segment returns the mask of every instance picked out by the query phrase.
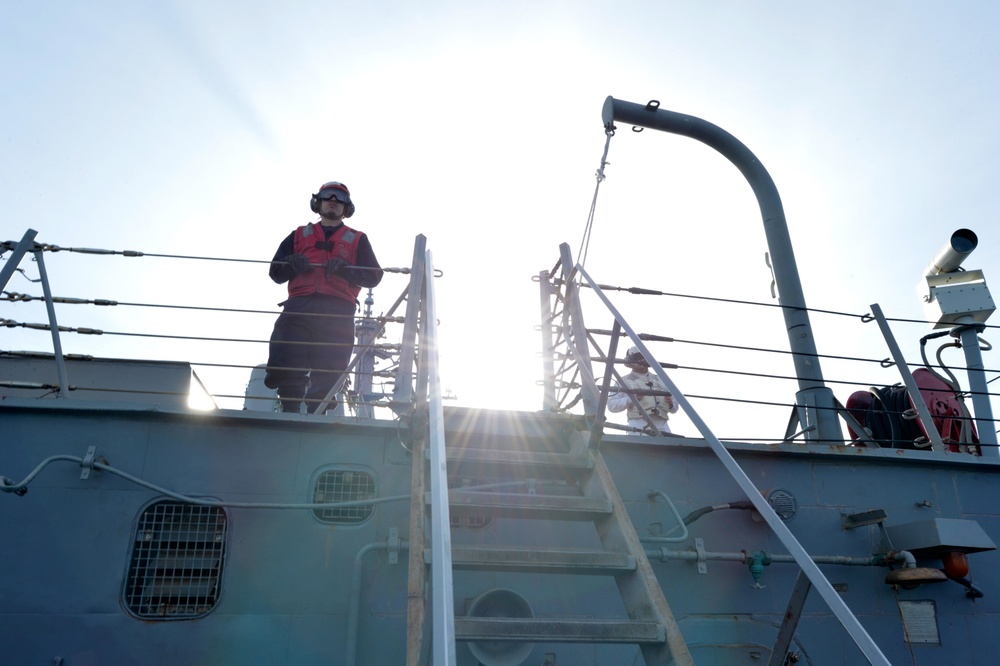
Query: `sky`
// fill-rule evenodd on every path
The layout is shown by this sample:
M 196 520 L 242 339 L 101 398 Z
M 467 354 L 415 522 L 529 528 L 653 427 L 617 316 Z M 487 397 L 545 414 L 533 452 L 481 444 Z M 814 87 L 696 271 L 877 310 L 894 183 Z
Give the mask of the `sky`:
M 290 230 L 312 220 L 307 199 L 326 180 L 350 186 L 357 212 L 349 223 L 368 234 L 382 266 L 408 268 L 417 234 L 424 234 L 441 277 L 436 282 L 443 387 L 458 405 L 534 410 L 541 408 L 538 273 L 555 266 L 563 242 L 579 257 L 606 141 L 600 113 L 607 96 L 700 117 L 737 136 L 769 171 L 782 198 L 807 306 L 862 316 L 877 302 L 889 318 L 927 319 L 915 289 L 928 262 L 956 228 L 973 229 L 980 245 L 963 266 L 993 276 L 1000 256 L 995 179 L 1000 169 L 998 4 L 987 0 L 949 3 L 914 1 L 804 3 L 787 0 L 568 2 L 260 2 L 157 0 L 70 2 L 0 0 L 0 183 L 2 240 L 18 240 L 31 227 L 40 243 L 183 256 L 268 260 Z M 611 142 L 586 250 L 586 269 L 601 284 L 773 304 L 761 215 L 746 180 L 725 158 L 693 139 L 619 126 Z M 241 396 L 251 367 L 266 360 L 266 344 L 284 288 L 271 282 L 262 263 L 47 253 L 44 261 L 56 296 L 256 311 L 238 314 L 133 306 L 57 306 L 58 323 L 132 335 L 63 335 L 65 353 L 190 361 L 212 394 Z M 635 330 L 684 340 L 788 350 L 778 309 L 673 297 L 609 294 Z M 791 381 L 694 370 L 707 367 L 786 376 L 794 373 L 787 354 L 733 354 L 717 347 L 675 342 L 650 345 L 658 360 L 683 366 L 670 375 L 685 394 L 792 403 L 795 387 Z M 781 437 L 790 408 L 698 399 L 694 404 L 719 437 Z M 875 325 L 850 317 L 813 313 L 812 324 L 820 354 L 875 359 L 890 355 Z M 821 361 L 830 384 L 842 403 L 854 391 L 899 381 L 898 374 L 873 363 Z M 47 332 L 9 326 L 0 332 L 0 350 L 53 350 Z M 928 324 L 892 324 L 907 360 L 919 361 L 919 338 L 932 330 Z M 375 313 L 385 312 L 406 288 L 406 276 L 390 272 L 375 293 Z M 45 322 L 40 304 L 0 301 L 0 319 Z M 28 263 L 6 290 L 39 295 L 36 266 Z M 587 326 L 609 329 L 612 321 L 585 297 Z M 252 342 L 187 341 L 150 335 L 211 337 Z M 695 434 L 683 414 L 674 417 L 674 432 Z M 949 365 L 965 366 L 961 351 L 944 352 Z M 240 398 L 218 398 L 219 405 L 240 408 Z M 1000 369 L 1000 362 L 986 350 L 985 367 Z

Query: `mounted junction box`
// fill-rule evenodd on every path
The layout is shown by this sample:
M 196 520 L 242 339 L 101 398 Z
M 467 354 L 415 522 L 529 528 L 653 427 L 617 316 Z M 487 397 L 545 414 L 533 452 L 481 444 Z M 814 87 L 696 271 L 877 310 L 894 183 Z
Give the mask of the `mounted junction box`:
M 972 520 L 935 518 L 935 519 L 914 522 L 893 526 L 884 526 L 894 549 L 909 551 L 918 557 L 933 558 L 945 553 L 957 551 L 968 553 L 995 550 L 996 546 L 978 523 Z
M 925 298 L 927 315 L 930 320 L 936 322 L 933 328 L 945 328 L 963 324 L 986 322 L 996 308 L 981 269 L 937 274 L 925 278 L 929 298 Z

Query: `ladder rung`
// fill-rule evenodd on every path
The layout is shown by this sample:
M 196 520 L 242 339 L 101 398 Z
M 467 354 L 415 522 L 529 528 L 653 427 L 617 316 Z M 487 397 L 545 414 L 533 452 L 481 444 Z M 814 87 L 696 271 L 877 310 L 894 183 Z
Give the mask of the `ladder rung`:
M 626 643 L 630 644 L 653 643 L 662 643 L 666 640 L 664 628 L 657 623 L 645 621 L 599 621 L 525 618 L 519 619 L 476 617 L 456 617 L 454 621 L 456 639 L 466 641 L 525 641 L 563 643 Z
M 478 449 L 467 448 L 459 450 L 449 450 L 447 459 L 448 473 L 458 476 L 487 476 L 506 473 L 521 478 L 562 478 L 592 471 L 594 466 L 593 458 L 587 453 L 571 454 L 524 451 Z
M 634 557 L 626 553 L 586 550 L 560 550 L 509 548 L 452 547 L 452 563 L 454 569 L 474 570 L 511 571 L 537 573 L 559 573 L 589 575 L 616 575 L 636 570 L 636 561 Z M 426 562 L 431 563 L 430 550 L 424 552 Z
M 531 519 L 584 520 L 592 521 L 610 515 L 613 511 L 613 505 L 608 499 L 573 496 L 534 495 L 452 490 L 449 494 L 450 511 L 453 516 L 476 515 Z M 430 496 L 428 492 L 425 496 L 425 501 L 429 504 Z

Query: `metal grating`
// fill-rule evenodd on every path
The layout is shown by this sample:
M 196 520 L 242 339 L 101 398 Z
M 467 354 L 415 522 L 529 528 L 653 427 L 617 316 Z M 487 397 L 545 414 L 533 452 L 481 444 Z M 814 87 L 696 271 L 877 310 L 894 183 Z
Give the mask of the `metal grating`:
M 219 599 L 226 541 L 227 516 L 221 508 L 190 505 L 163 500 L 144 509 L 137 523 L 128 573 L 123 590 L 123 601 L 127 609 L 136 616 L 145 619 L 179 619 L 203 616 L 214 608 Z
M 364 472 L 343 470 L 322 471 L 317 480 L 313 497 L 315 503 L 330 502 L 334 503 L 351 502 L 373 499 L 377 497 L 374 479 L 370 474 Z M 315 509 L 314 514 L 320 521 L 337 524 L 358 524 L 368 519 L 374 513 L 374 505 L 359 505 L 324 509 Z

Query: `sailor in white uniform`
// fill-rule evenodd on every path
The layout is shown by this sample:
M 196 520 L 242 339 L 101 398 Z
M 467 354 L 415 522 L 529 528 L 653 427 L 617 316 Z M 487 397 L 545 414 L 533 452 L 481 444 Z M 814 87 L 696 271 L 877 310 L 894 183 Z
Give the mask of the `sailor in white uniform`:
M 669 414 L 676 413 L 678 409 L 666 388 L 656 374 L 649 372 L 649 365 L 636 347 L 631 347 L 626 356 L 625 365 L 632 372 L 622 377 L 623 383 L 628 392 L 622 391 L 619 386 L 613 387 L 608 398 L 607 407 L 610 412 L 627 412 L 629 426 L 648 431 L 648 424 L 629 395 L 633 396 L 650 417 L 653 423 L 660 432 L 671 433 L 668 423 Z

